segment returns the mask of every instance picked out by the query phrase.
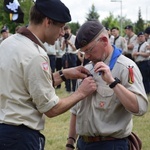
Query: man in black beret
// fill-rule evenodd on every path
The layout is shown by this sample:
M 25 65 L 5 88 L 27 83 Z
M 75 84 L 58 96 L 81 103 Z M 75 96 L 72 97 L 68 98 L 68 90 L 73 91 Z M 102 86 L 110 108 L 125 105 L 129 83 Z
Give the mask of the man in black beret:
M 45 138 L 39 131 L 44 129 L 44 119 L 45 115 L 50 118 L 61 114 L 70 109 L 75 104 L 85 98 L 96 90 L 96 84 L 92 77 L 88 77 L 89 71 L 81 66 L 62 70 L 52 74 L 50 66 L 49 59 L 44 46 L 43 43 L 46 42 L 52 45 L 54 44 L 58 37 L 63 36 L 65 23 L 70 21 L 71 19 L 70 13 L 67 7 L 59 0 L 37 0 L 35 4 L 31 9 L 30 14 L 30 21 L 28 26 L 19 29 L 16 34 L 9 37 L 1 43 L 0 48 L 0 150 L 44 150 Z M 56 86 L 67 79 L 76 79 L 79 78 L 84 79 L 79 89 L 70 96 L 65 98 L 60 98 L 56 95 L 54 86 Z
M 138 115 L 140 116 L 147 112 L 148 106 L 148 100 L 142 83 L 142 79 L 141 74 L 136 64 L 130 59 L 121 54 L 121 50 L 116 47 L 110 43 L 107 31 L 101 23 L 95 20 L 84 22 L 80 28 L 77 34 L 75 44 L 76 48 L 81 50 L 85 54 L 85 58 L 90 60 L 91 62 L 85 66 L 90 72 L 92 77 L 94 78 L 98 86 L 96 91 L 91 95 L 87 97 L 81 102 L 77 103 L 74 107 L 71 108 L 71 116 L 69 134 L 68 132 L 69 137 L 67 141 L 67 146 L 73 149 L 76 139 L 76 135 L 79 135 L 77 142 L 77 148 L 80 150 L 113 150 L 120 149 L 129 150 L 129 142 L 128 137 L 131 133 L 132 129 L 132 115 Z M 77 82 L 77 87 L 81 84 L 82 80 L 79 79 Z
M 141 72 L 143 78 L 143 82 L 145 90 L 147 94 L 150 94 L 150 50 L 148 49 L 149 45 L 148 42 L 147 42 L 143 31 L 142 31 L 137 34 L 138 38 L 137 37 L 137 42 L 134 46 L 133 52 L 132 55 L 134 58 L 134 60 L 139 68 Z
M 125 30 L 125 35 L 126 33 L 125 37 L 127 44 L 127 50 L 124 54 L 125 56 L 133 60 L 134 60 L 132 56 L 133 49 L 135 44 L 136 44 L 137 40 L 137 36 L 134 32 L 133 27 L 132 25 L 128 25 L 124 28 Z
M 149 44 L 148 48 L 150 51 L 150 26 L 148 26 L 145 30 L 145 32 L 144 30 L 146 40 L 148 43 Z
M 133 30 L 133 26 L 132 25 L 128 25 L 123 29 L 128 29 Z

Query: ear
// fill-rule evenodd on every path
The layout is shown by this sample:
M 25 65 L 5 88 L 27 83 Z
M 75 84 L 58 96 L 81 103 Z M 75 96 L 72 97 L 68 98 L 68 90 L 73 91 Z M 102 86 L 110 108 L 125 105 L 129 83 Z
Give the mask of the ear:
M 108 42 L 108 38 L 105 36 L 104 36 L 100 38 L 100 40 L 104 47 L 105 46 L 106 46 Z
M 46 25 L 50 25 L 52 22 L 52 20 L 48 18 L 46 18 L 45 21 Z
M 99 39 L 103 42 L 108 42 L 108 41 L 107 37 L 104 36 Z

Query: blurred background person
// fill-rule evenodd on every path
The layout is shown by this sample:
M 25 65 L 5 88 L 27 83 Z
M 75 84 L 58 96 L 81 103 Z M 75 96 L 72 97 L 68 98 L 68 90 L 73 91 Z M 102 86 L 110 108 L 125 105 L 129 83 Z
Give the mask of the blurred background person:
M 121 49 L 123 54 L 127 51 L 127 43 L 124 37 L 121 36 L 119 32 L 119 28 L 118 27 L 114 27 L 111 29 L 111 33 L 114 37 L 114 39 L 113 43 L 117 48 Z
M 128 25 L 124 28 L 125 30 L 125 35 L 126 33 L 125 38 L 127 42 L 127 51 L 125 52 L 125 56 L 133 60 L 134 60 L 132 56 L 132 52 L 135 44 L 136 44 L 137 40 L 137 36 L 134 32 L 133 30 L 133 26 L 132 25 Z
M 63 39 L 62 45 L 62 49 L 65 53 L 62 58 L 63 66 L 63 68 L 67 68 L 76 67 L 77 65 L 77 52 L 76 48 L 74 44 L 75 44 L 75 40 L 76 36 L 72 34 L 71 29 L 69 25 L 67 25 L 64 27 L 64 31 L 65 33 Z M 76 80 L 71 80 L 69 79 L 65 81 L 66 89 L 66 91 L 70 92 L 75 91 L 76 84 Z
M 114 41 L 114 37 L 111 32 L 110 28 L 106 27 L 105 27 L 108 33 L 108 34 L 110 41 L 111 45 L 113 45 Z
M 0 43 L 4 40 L 9 37 L 9 30 L 5 27 L 4 26 L 1 30 L 1 34 Z
M 48 56 L 50 61 L 50 66 L 52 70 L 53 74 L 55 72 L 56 64 L 56 53 L 55 44 L 53 45 L 51 45 L 45 42 L 44 45 L 47 51 Z
M 78 65 L 80 65 L 85 66 L 89 61 L 90 63 L 90 60 L 85 58 L 85 53 L 80 51 L 79 49 L 77 55 L 78 58 L 78 62 L 79 60 Z
M 60 36 L 55 43 L 56 53 L 56 71 L 58 71 L 62 69 L 62 56 L 63 56 L 65 52 L 61 49 L 62 40 L 62 36 Z M 56 88 L 56 89 L 60 89 L 61 88 L 61 84 L 59 84 Z
M 150 94 L 150 50 L 148 50 L 148 44 L 149 46 L 148 41 L 147 43 L 144 35 L 144 32 L 139 32 L 138 34 L 137 41 L 138 41 L 136 45 L 135 45 L 133 50 L 133 54 L 132 54 L 134 59 L 140 70 L 143 78 L 143 82 L 145 89 L 146 93 L 149 94 Z
M 146 28 L 145 31 L 144 30 L 146 40 L 148 43 L 149 44 L 147 48 L 150 49 L 150 26 Z

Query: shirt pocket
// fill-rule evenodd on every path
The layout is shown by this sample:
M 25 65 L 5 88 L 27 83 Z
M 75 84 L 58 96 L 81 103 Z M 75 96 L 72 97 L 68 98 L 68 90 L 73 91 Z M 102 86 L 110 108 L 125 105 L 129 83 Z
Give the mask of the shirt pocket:
M 104 86 L 105 87 L 100 86 L 99 85 L 97 89 L 96 100 L 97 104 L 96 104 L 100 110 L 101 109 L 106 110 L 111 108 L 115 102 L 114 91 L 113 90 L 109 88 L 109 85 L 108 87 Z

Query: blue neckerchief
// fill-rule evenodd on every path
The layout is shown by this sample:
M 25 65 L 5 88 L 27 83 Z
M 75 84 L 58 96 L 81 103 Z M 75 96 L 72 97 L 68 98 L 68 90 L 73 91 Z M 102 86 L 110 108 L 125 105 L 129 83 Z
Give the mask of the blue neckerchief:
M 110 70 L 112 70 L 117 60 L 117 58 L 121 55 L 122 51 L 114 46 L 115 45 L 112 45 L 114 49 L 113 54 L 112 52 L 112 56 L 110 60 L 109 65 Z M 100 70 L 99 75 L 101 75 L 101 71 Z
M 114 46 L 115 45 L 112 45 L 114 49 L 112 56 L 110 60 L 109 66 L 110 68 L 110 70 L 112 70 L 119 56 L 121 55 L 122 51 Z

